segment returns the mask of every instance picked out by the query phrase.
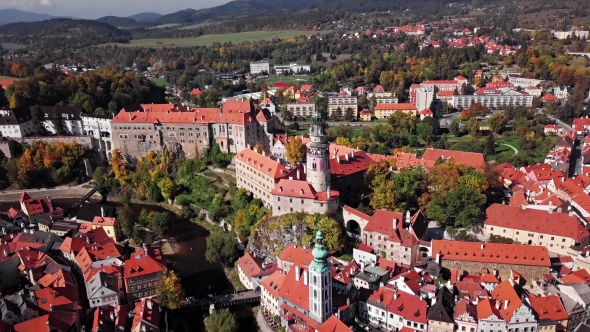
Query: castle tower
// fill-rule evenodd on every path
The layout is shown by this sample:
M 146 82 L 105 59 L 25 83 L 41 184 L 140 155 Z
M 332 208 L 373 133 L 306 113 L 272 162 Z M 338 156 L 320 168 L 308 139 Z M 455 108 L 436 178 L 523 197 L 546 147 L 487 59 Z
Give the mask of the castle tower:
M 314 189 L 317 192 L 323 192 L 327 190 L 330 185 L 330 171 L 329 148 L 329 144 L 323 128 L 323 123 L 320 112 L 316 112 L 313 116 L 313 123 L 310 129 L 310 140 L 307 144 L 307 171 L 306 175 L 307 181 Z
M 318 229 L 316 236 L 316 243 L 314 249 L 312 250 L 313 260 L 309 267 L 309 299 L 310 303 L 309 308 L 309 316 L 317 322 L 322 323 L 328 319 L 333 314 L 332 289 L 332 270 L 330 265 L 327 260 L 328 252 L 323 245 L 323 233 Z

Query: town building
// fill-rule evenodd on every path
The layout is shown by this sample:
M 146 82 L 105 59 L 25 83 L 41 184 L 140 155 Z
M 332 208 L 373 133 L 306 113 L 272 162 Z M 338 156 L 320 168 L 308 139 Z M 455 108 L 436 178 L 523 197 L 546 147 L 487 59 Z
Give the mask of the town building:
M 92 137 L 92 145 L 101 151 L 108 158 L 112 157 L 113 143 L 111 125 L 111 117 L 106 115 L 102 116 L 97 114 L 91 115 L 83 112 L 80 116 L 83 128 L 82 135 L 87 135 Z
M 540 325 L 542 321 L 550 320 L 556 322 L 556 330 L 565 331 L 568 327 L 568 322 L 569 316 L 559 296 L 555 295 L 550 295 L 546 296 L 531 296 L 525 299 L 526 301 L 536 314 Z M 538 330 L 542 331 L 540 326 Z
M 353 96 L 340 96 L 336 97 L 330 97 L 328 100 L 328 116 L 332 116 L 334 114 L 344 116 L 346 113 L 347 109 L 351 109 L 353 117 L 356 118 L 358 117 L 358 102 L 357 97 Z
M 547 248 L 543 246 L 539 246 L 515 244 L 483 243 L 467 242 L 443 240 L 432 240 L 432 257 L 444 268 L 465 271 L 471 274 L 478 274 L 482 268 L 486 268 L 493 272 L 490 272 L 502 280 L 509 279 L 513 270 L 519 272 L 524 280 L 530 284 L 542 277 L 542 275 L 549 272 L 551 265 Z
M 277 267 L 281 270 L 283 274 L 287 274 L 290 270 L 294 264 L 305 267 L 308 267 L 311 263 L 313 259 L 312 250 L 292 245 L 287 245 L 281 252 L 277 257 Z
M 160 152 L 165 149 L 182 157 L 190 158 L 202 152 L 215 141 L 223 152 L 236 153 L 246 148 L 249 143 L 252 147 L 259 141 L 265 148 L 270 149 L 270 138 L 269 133 L 274 129 L 274 118 L 265 115 L 263 110 L 257 113 L 251 101 L 237 100 L 228 100 L 219 108 L 200 108 L 188 109 L 182 106 L 176 106 L 171 104 L 149 105 L 142 105 L 138 108 L 122 109 L 112 121 L 113 142 L 114 148 L 121 150 L 123 154 L 134 157 L 145 156 L 148 151 Z
M 476 332 L 478 325 L 478 320 L 477 309 L 476 305 L 465 299 L 459 299 L 454 306 L 454 321 L 457 327 L 457 331 L 470 332 Z
M 427 303 L 421 297 L 405 293 L 395 289 L 381 287 L 370 295 L 366 303 L 369 320 L 373 323 L 388 329 L 389 330 L 400 330 L 407 328 L 416 332 L 424 332 L 428 331 L 427 309 Z
M 92 223 L 92 229 L 103 228 L 106 234 L 116 242 L 119 236 L 119 226 L 116 218 L 104 217 L 104 213 L 103 216 L 96 216 Z
M 238 188 L 243 188 L 252 193 L 254 197 L 260 199 L 264 205 L 270 208 L 273 202 L 271 192 L 275 186 L 284 176 L 288 174 L 288 170 L 278 162 L 264 155 L 247 148 L 236 154 L 234 158 L 236 170 L 236 184 Z
M 516 331 L 517 328 L 520 331 L 535 331 L 537 328 L 537 321 L 534 313 L 530 305 L 524 302 L 520 295 L 517 292 L 515 288 L 517 281 L 511 278 L 500 283 L 491 294 L 493 298 L 499 306 L 498 311 L 499 311 L 508 331 Z
M 154 257 L 146 247 L 133 253 L 129 259 L 125 261 L 124 272 L 124 278 L 125 288 L 128 298 L 130 304 L 143 299 L 155 297 L 157 284 L 162 281 L 167 270 L 166 266 L 158 259 Z
M 553 89 L 553 93 L 558 100 L 564 100 L 568 99 L 572 92 L 572 90 L 570 87 L 566 86 L 558 86 Z
M 417 110 L 422 110 L 430 108 L 431 104 L 434 99 L 435 94 L 434 89 L 434 87 L 428 86 L 423 86 L 415 90 L 416 96 L 416 100 L 414 104 Z
M 78 136 L 83 135 L 83 129 L 81 115 L 84 111 L 84 107 L 68 106 L 30 106 L 31 113 L 36 107 L 40 108 L 44 116 L 43 126 L 44 126 L 50 134 L 59 134 L 57 131 L 58 122 L 61 121 L 61 127 L 64 132 L 63 134 Z
M 288 111 L 294 116 L 301 117 L 305 117 L 307 118 L 312 116 L 316 111 L 316 105 L 307 98 L 298 98 L 302 100 L 295 103 L 290 103 L 286 105 Z
M 534 209 L 529 209 L 525 207 L 509 206 L 501 204 L 493 204 L 486 211 L 486 218 L 483 231 L 485 235 L 489 236 L 496 235 L 512 239 L 517 243 L 532 245 L 545 246 L 549 251 L 565 255 L 571 247 L 579 245 L 588 245 L 590 241 L 590 232 L 584 227 L 576 216 L 564 213 L 556 213 Z
M 508 78 L 508 82 L 513 84 L 515 88 L 516 87 L 526 88 L 529 87 L 535 87 L 539 85 L 544 82 L 542 80 L 526 78 L 513 76 L 509 76 Z
M 40 219 L 50 220 L 53 219 L 63 219 L 64 215 L 64 211 L 60 207 L 54 208 L 50 198 L 49 197 L 41 198 L 33 198 L 28 195 L 24 190 L 19 200 L 21 207 L 22 211 L 27 215 L 31 224 L 37 224 Z
M 0 134 L 2 137 L 15 138 L 20 138 L 32 135 L 34 134 L 34 129 L 32 121 L 32 117 L 29 109 L 16 109 L 2 108 L 0 111 Z
M 91 331 L 104 331 L 121 332 L 125 332 L 127 327 L 127 317 L 128 309 L 127 305 L 119 305 L 117 306 L 108 306 L 96 308 L 92 315 L 92 327 Z
M 508 106 L 515 106 L 532 107 L 533 96 L 523 92 L 519 92 L 515 90 L 509 89 L 482 88 L 478 90 L 472 95 L 453 95 L 451 101 L 452 107 L 459 109 L 468 109 L 472 103 L 481 103 L 484 107 L 493 108 Z
M 427 314 L 428 326 L 428 332 L 455 332 L 455 326 L 453 308 L 455 304 L 452 292 L 446 287 L 437 288 L 437 292 L 435 297 L 435 301 L 430 307 Z
M 256 290 L 260 289 L 260 283 L 277 270 L 277 266 L 274 264 L 270 264 L 256 259 L 249 253 L 247 252 L 236 262 L 238 275 L 240 281 L 247 289 Z
M 270 67 L 270 62 L 268 61 L 253 61 L 251 62 L 250 63 L 250 73 L 253 74 L 268 74 L 271 72 Z
M 309 267 L 303 267 L 298 265 L 294 265 L 286 276 L 279 291 L 279 306 L 281 314 L 281 325 L 287 328 L 292 325 L 297 325 L 304 330 L 307 328 L 314 328 L 326 321 L 333 313 L 332 278 L 332 269 L 329 263 L 327 262 L 328 252 L 323 245 L 323 234 L 319 230 L 316 235 L 316 243 L 312 252 L 313 260 Z
M 273 318 L 280 315 L 279 300 L 279 291 L 281 288 L 286 275 L 280 271 L 275 271 L 269 276 L 260 283 L 261 291 L 261 308 L 265 311 L 269 313 Z
M 92 269 L 85 274 L 85 285 L 88 301 L 91 308 L 107 306 L 118 306 L 124 298 L 124 290 L 122 274 L 122 270 L 121 266 L 111 265 Z
M 131 332 L 160 332 L 160 305 L 156 300 L 152 299 L 144 299 L 135 305 L 134 313 L 131 325 Z
M 506 331 L 506 325 L 499 310 L 499 306 L 497 307 L 493 300 L 489 299 L 483 299 L 477 303 L 477 310 L 476 310 L 478 322 L 477 325 L 477 331 L 483 332 Z
M 414 105 L 410 103 L 399 103 L 397 104 L 380 104 L 375 106 L 374 110 L 374 114 L 377 119 L 386 119 L 388 118 L 397 112 L 401 112 L 417 116 L 418 109 Z

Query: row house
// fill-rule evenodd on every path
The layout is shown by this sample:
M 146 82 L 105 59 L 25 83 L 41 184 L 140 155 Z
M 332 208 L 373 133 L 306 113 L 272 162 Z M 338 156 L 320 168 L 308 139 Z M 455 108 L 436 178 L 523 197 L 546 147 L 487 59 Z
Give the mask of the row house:
M 84 274 L 85 285 L 88 301 L 91 308 L 107 306 L 116 306 L 123 302 L 125 298 L 123 280 L 123 267 L 115 264 L 92 268 Z
M 253 257 L 250 253 L 247 252 L 236 262 L 238 275 L 240 281 L 247 289 L 254 290 L 259 289 L 261 282 L 277 270 L 277 266 L 274 264 L 268 264 Z
M 548 183 L 547 188 L 561 199 L 570 203 L 572 209 L 584 218 L 590 217 L 590 197 L 588 193 L 590 192 L 590 177 L 583 174 L 575 178 L 556 177 Z
M 478 274 L 482 268 L 489 269 L 494 275 L 502 280 L 506 280 L 512 275 L 512 271 L 518 271 L 529 284 L 531 284 L 550 271 L 551 264 L 547 248 L 543 246 L 524 245 L 516 244 L 482 243 L 467 242 L 443 240 L 432 240 L 432 257 L 444 268 L 458 270 L 460 275 L 465 272 L 469 274 Z
M 134 310 L 131 325 L 131 332 L 160 332 L 160 306 L 159 302 L 154 299 L 143 299 L 138 303 L 136 304 Z
M 586 116 L 581 118 L 576 118 L 573 120 L 572 127 L 576 134 L 579 135 L 584 135 L 589 132 L 590 132 L 590 119 Z
M 536 332 L 537 326 L 537 321 L 534 312 L 531 307 L 530 304 L 523 300 L 515 290 L 515 283 L 514 279 L 507 279 L 500 283 L 491 294 L 493 299 L 495 302 L 502 319 L 505 323 L 505 330 L 516 332 Z
M 454 311 L 454 300 L 452 292 L 446 287 L 441 287 L 437 289 L 435 298 L 431 306 L 428 311 L 427 317 L 428 321 L 428 332 L 455 332 Z
M 552 329 L 556 331 L 563 331 L 568 330 L 568 324 L 569 316 L 559 296 L 555 295 L 550 295 L 546 296 L 530 296 L 524 300 L 526 301 L 536 314 L 536 317 L 539 323 L 539 328 L 537 329 L 542 331 L 543 327 L 548 327 L 549 323 L 542 324 L 543 321 L 552 321 L 551 325 L 553 325 Z
M 162 281 L 167 271 L 166 267 L 162 261 L 160 256 L 158 256 L 149 248 L 144 247 L 133 253 L 129 259 L 125 260 L 124 271 L 124 280 L 125 288 L 129 303 L 133 303 L 141 300 L 155 297 L 157 294 L 156 290 L 158 283 Z
M 50 198 L 49 197 L 41 198 L 33 198 L 26 192 L 24 190 L 19 200 L 22 211 L 27 215 L 31 224 L 37 224 L 40 219 L 63 219 L 64 215 L 64 211 L 59 207 L 54 208 Z
M 376 324 L 389 330 L 400 330 L 405 327 L 412 329 L 414 331 L 426 332 L 428 328 L 427 311 L 427 303 L 421 297 L 412 295 L 393 289 L 382 287 L 373 292 L 366 301 L 367 313 L 370 322 Z
M 456 302 L 453 309 L 454 311 L 453 316 L 456 327 L 456 331 L 465 332 L 475 332 L 478 328 L 478 316 L 477 311 L 479 307 L 479 301 L 477 305 L 476 305 L 467 300 L 463 298 Z
M 493 204 L 486 211 L 486 218 L 483 231 L 485 235 L 489 236 L 496 235 L 509 238 L 514 239 L 515 243 L 543 246 L 547 247 L 549 251 L 565 255 L 571 247 L 579 245 L 587 246 L 590 242 L 590 232 L 581 223 L 577 217 L 566 213 L 555 213 L 548 211 L 510 206 L 499 204 Z
M 547 296 L 558 296 L 568 317 L 567 322 L 567 326 L 566 331 L 570 332 L 574 331 L 577 327 L 585 321 L 585 304 L 578 301 L 569 296 L 564 293 L 554 285 L 548 285 L 546 289 Z M 555 315 L 559 314 L 556 311 L 554 314 Z
M 308 100 L 297 101 L 296 103 L 290 103 L 286 105 L 288 113 L 289 111 L 293 116 L 302 117 L 310 117 L 315 113 L 316 109 L 316 104 Z
M 92 327 L 91 331 L 104 331 L 121 332 L 125 332 L 127 327 L 127 317 L 128 309 L 127 305 L 119 305 L 115 306 L 108 306 L 100 307 L 96 308 L 92 314 Z
M 478 103 L 482 104 L 484 107 L 493 108 L 508 106 L 515 106 L 532 107 L 533 96 L 526 93 L 515 91 L 517 90 L 505 89 L 483 88 L 478 90 L 472 95 L 453 95 L 451 101 L 453 107 L 459 109 L 465 109 L 469 108 L 471 104 Z

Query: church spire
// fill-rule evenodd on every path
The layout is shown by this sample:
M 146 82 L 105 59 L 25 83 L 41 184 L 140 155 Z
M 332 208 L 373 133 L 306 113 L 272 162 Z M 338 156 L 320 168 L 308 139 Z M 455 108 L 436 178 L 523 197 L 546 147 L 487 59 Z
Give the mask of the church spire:
M 313 260 L 309 268 L 321 273 L 331 268 L 327 260 L 328 254 L 327 250 L 323 244 L 323 233 L 319 229 L 316 234 L 316 242 L 313 250 L 312 251 Z

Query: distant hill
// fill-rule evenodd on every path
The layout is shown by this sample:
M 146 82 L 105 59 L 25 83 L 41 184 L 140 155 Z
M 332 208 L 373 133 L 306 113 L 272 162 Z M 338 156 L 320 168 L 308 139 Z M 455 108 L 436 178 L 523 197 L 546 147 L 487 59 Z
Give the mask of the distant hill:
M 79 48 L 97 44 L 116 42 L 121 43 L 128 43 L 132 35 L 128 32 L 117 28 L 107 23 L 101 22 L 94 20 L 85 20 L 60 18 L 45 21 L 12 23 L 0 27 L 0 42 L 10 42 L 48 49 Z
M 150 21 L 158 24 L 181 23 L 198 23 L 206 21 L 227 19 L 232 17 L 245 15 L 277 13 L 284 11 L 288 11 L 292 12 L 315 9 L 336 9 L 353 12 L 365 12 L 382 11 L 398 9 L 404 9 L 410 6 L 415 5 L 419 2 L 408 2 L 404 0 L 294 0 L 235 0 L 223 5 L 199 10 L 189 9 L 183 10 L 162 16 Z M 444 0 L 435 2 L 452 2 L 452 0 Z M 428 0 L 423 3 L 433 2 Z
M 52 18 L 56 18 L 58 17 L 47 14 L 43 14 L 31 12 L 23 11 L 16 9 L 0 9 L 0 25 L 11 23 L 20 22 L 31 22 L 47 20 Z
M 125 27 L 130 26 L 136 23 L 137 23 L 137 21 L 131 18 L 114 16 L 107 16 L 96 19 L 96 21 L 97 21 L 109 24 L 116 27 Z
M 129 16 L 126 18 L 129 18 L 139 22 L 146 21 L 148 21 L 156 19 L 162 16 L 161 14 L 150 12 L 145 12 L 141 13 Z

